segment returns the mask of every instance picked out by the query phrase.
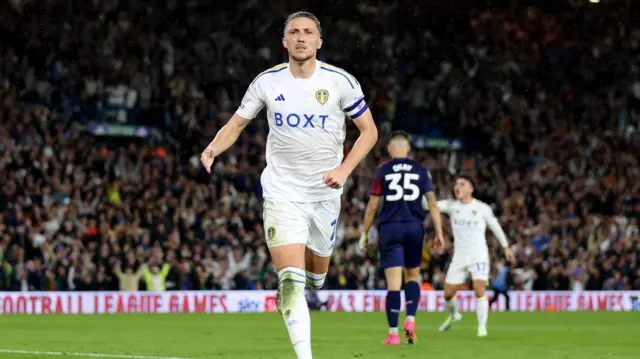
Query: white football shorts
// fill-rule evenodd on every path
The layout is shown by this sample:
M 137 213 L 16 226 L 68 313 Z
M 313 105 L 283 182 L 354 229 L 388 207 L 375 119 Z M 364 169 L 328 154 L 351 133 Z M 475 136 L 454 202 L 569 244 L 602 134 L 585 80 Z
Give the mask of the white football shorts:
M 463 260 L 459 260 L 454 257 L 450 264 L 445 277 L 445 283 L 456 285 L 464 284 L 467 281 L 469 274 L 473 281 L 478 280 L 489 281 L 490 263 L 488 256 L 483 256 L 475 259 L 470 258 Z
M 263 215 L 267 246 L 270 248 L 290 244 L 304 244 L 315 254 L 322 257 L 330 257 L 334 246 L 341 205 L 340 196 L 331 199 L 315 202 L 295 202 L 284 200 L 277 200 L 265 199 Z

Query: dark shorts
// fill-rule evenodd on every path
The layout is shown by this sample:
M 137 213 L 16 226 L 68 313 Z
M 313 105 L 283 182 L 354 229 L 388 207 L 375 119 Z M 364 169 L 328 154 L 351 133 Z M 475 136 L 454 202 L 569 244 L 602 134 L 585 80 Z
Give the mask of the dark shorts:
M 397 267 L 412 268 L 419 267 L 421 262 L 424 238 L 424 229 L 422 221 L 416 221 L 412 222 L 392 223 L 384 223 L 379 226 L 379 236 L 381 259 L 383 268 Z

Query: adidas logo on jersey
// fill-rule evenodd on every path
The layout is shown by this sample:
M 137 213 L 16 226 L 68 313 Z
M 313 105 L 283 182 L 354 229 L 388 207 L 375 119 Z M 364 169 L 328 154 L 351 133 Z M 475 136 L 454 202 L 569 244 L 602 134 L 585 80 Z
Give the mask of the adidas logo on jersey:
M 285 99 L 283 95 L 281 94 L 274 100 L 277 101 L 285 101 Z

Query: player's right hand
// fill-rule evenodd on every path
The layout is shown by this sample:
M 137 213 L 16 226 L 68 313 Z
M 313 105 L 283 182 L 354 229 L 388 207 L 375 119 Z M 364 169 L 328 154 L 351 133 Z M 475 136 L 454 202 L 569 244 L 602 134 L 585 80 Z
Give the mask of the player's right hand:
M 363 232 L 361 236 L 359 241 L 359 245 L 360 249 L 364 250 L 366 248 L 368 240 L 368 234 L 365 232 Z
M 202 153 L 200 158 L 201 162 L 209 174 L 210 172 L 211 174 L 211 168 L 214 161 L 214 152 L 212 148 L 207 147 Z
M 440 235 L 436 235 L 436 236 L 434 239 L 434 249 L 437 250 L 443 249 L 445 244 L 444 239 L 444 237 L 441 233 Z

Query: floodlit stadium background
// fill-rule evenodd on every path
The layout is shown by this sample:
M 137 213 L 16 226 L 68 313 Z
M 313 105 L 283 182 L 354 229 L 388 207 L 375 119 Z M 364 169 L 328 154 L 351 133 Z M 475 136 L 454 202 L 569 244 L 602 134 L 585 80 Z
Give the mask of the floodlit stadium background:
M 235 110 L 249 83 L 260 71 L 287 60 L 281 45 L 283 20 L 298 5 L 288 1 L 10 0 L 0 12 L 0 308 L 2 330 L 18 333 L 0 346 L 1 350 L 111 352 L 186 357 L 180 346 L 190 346 L 190 357 L 225 357 L 233 340 L 218 340 L 219 352 L 192 351 L 203 344 L 173 343 L 169 330 L 148 332 L 158 343 L 153 349 L 127 342 L 148 340 L 130 319 L 79 319 L 67 328 L 65 316 L 4 319 L 11 313 L 219 312 L 272 312 L 277 279 L 263 242 L 261 184 L 267 125 L 262 113 L 229 151 L 216 160 L 212 176 L 199 165 L 200 152 Z M 476 197 L 492 205 L 517 253 L 511 309 L 518 311 L 636 311 L 640 309 L 640 164 L 640 21 L 638 1 L 574 1 L 533 2 L 381 0 L 328 2 L 312 0 L 304 4 L 322 20 L 325 42 L 319 58 L 347 70 L 359 79 L 381 134 L 381 141 L 347 183 L 333 261 L 325 287 L 312 301 L 326 311 L 375 312 L 384 307 L 384 283 L 374 240 L 366 253 L 356 248 L 373 169 L 385 159 L 384 135 L 397 128 L 411 132 L 415 157 L 432 171 L 439 199 L 450 197 L 455 173 L 468 170 L 477 177 Z M 640 331 L 628 317 L 569 317 L 559 312 L 535 317 L 494 314 L 497 336 L 517 333 L 529 338 L 543 334 L 555 322 L 599 337 L 617 329 L 621 343 L 604 351 L 625 358 L 624 336 Z M 426 336 L 441 318 L 444 302 L 440 291 L 452 249 L 436 254 L 428 244 L 423 256 L 423 293 L 418 320 Z M 319 319 L 320 345 L 326 356 L 352 357 L 377 342 L 385 323 L 382 314 L 338 317 L 355 323 L 359 337 L 331 352 L 330 342 L 350 335 L 332 327 L 329 319 Z M 197 327 L 198 335 L 234 331 L 245 327 L 227 319 L 194 315 L 178 325 L 179 319 L 143 318 L 147 325 Z M 275 321 L 272 341 L 255 340 L 247 349 L 265 347 L 267 356 L 291 355 L 281 323 L 265 314 L 245 321 L 247 333 L 255 321 L 267 329 Z M 124 328 L 119 347 L 94 346 L 80 339 L 60 341 L 55 332 L 78 339 L 104 321 L 107 328 Z M 166 292 L 150 292 L 137 271 L 142 263 L 167 269 Z M 19 333 L 38 333 L 35 328 L 49 328 L 43 344 L 22 339 Z M 459 295 L 462 310 L 474 310 L 470 292 Z M 488 235 L 494 267 L 501 258 L 495 239 Z M 443 345 L 458 348 L 465 338 L 454 333 Z M 350 125 L 344 152 L 348 152 L 358 132 Z M 576 356 L 589 357 L 603 347 L 586 348 Z M 253 357 L 253 353 L 233 353 L 232 358 Z M 505 310 L 503 297 L 492 309 Z M 368 358 L 386 354 L 362 352 Z

